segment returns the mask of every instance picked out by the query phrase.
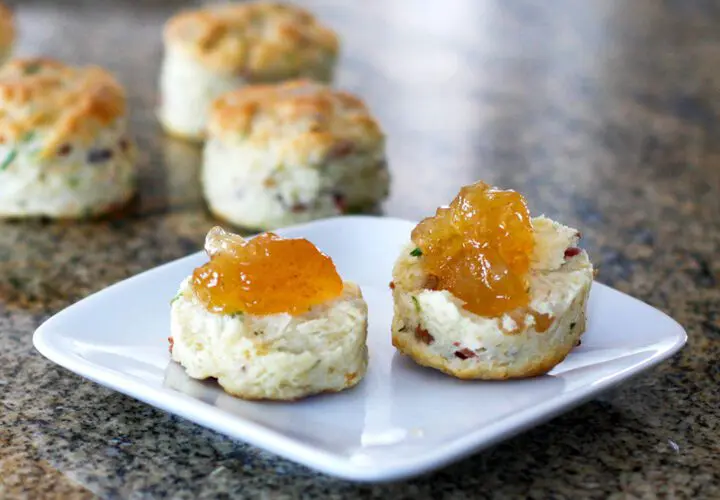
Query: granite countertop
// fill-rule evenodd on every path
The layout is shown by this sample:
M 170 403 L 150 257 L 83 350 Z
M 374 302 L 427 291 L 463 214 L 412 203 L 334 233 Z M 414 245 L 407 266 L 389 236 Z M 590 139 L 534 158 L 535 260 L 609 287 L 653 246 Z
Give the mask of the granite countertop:
M 649 373 L 550 422 L 439 472 L 404 483 L 363 486 L 323 476 L 86 381 L 47 361 L 32 348 L 31 334 L 50 314 L 121 279 L 197 250 L 213 221 L 202 204 L 197 179 L 200 149 L 162 136 L 153 115 L 158 62 L 161 56 L 160 25 L 183 2 L 118 0 L 111 2 L 22 0 L 20 54 L 48 54 L 73 62 L 106 64 L 127 86 L 132 107 L 132 126 L 141 148 L 141 194 L 125 218 L 81 223 L 13 222 L 0 225 L 0 498 L 120 498 L 326 497 L 339 498 L 474 498 L 480 496 L 550 498 L 720 498 L 720 142 L 720 9 L 712 2 L 700 0 L 557 0 L 466 0 L 430 2 L 367 0 L 360 2 L 320 0 L 304 2 L 341 33 L 345 44 L 337 83 L 364 96 L 388 132 L 393 189 L 384 213 L 416 220 L 448 201 L 461 185 L 479 179 L 525 192 L 532 209 L 582 229 L 586 247 L 600 267 L 599 279 L 668 313 L 688 329 L 689 343 L 679 354 Z

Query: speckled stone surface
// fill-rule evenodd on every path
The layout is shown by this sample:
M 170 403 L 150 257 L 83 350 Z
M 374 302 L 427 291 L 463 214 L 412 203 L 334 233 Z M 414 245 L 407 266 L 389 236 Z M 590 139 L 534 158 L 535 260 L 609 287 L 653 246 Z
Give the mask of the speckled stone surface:
M 337 84 L 362 94 L 387 128 L 394 187 L 384 211 L 393 216 L 418 219 L 449 200 L 461 185 L 479 178 L 526 193 L 532 209 L 582 229 L 589 252 L 600 265 L 600 280 L 664 310 L 686 327 L 690 338 L 687 348 L 652 372 L 549 423 L 429 476 L 392 485 L 361 486 L 326 477 L 162 412 L 73 375 L 45 360 L 32 348 L 31 333 L 45 318 L 80 298 L 120 280 L 198 249 L 212 220 L 203 207 L 197 181 L 199 149 L 164 137 L 154 119 L 156 69 L 161 55 L 160 26 L 169 14 L 187 3 L 158 1 L 23 0 L 19 2 L 20 54 L 47 54 L 80 63 L 104 63 L 128 86 L 135 134 L 142 148 L 140 200 L 125 218 L 102 222 L 50 224 L 41 222 L 0 223 L 0 498 L 414 498 L 720 498 L 720 69 L 720 7 L 709 0 L 571 0 L 335 1 L 321 0 L 305 2 L 341 33 L 345 44 Z

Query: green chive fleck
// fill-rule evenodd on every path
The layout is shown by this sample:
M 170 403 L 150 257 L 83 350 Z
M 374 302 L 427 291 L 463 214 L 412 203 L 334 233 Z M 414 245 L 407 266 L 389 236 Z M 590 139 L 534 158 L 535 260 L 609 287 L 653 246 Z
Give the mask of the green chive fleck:
M 417 247 L 411 251 L 410 254 L 410 255 L 414 257 L 418 257 L 422 256 L 422 250 L 418 247 Z
M 421 307 L 417 297 L 413 296 L 411 296 L 413 302 L 418 313 L 421 313 Z
M 14 161 L 18 154 L 16 150 L 12 150 L 6 157 L 0 165 L 0 171 L 3 171 L 8 168 L 13 161 Z
M 178 292 L 170 302 L 170 306 L 171 305 L 181 297 L 182 297 L 182 293 L 180 292 Z
M 239 312 L 231 313 L 229 315 L 230 317 L 235 318 L 242 318 L 244 314 L 242 311 L 237 311 Z
M 35 63 L 27 66 L 24 71 L 26 75 L 29 75 L 37 73 L 41 68 L 41 66 L 39 63 Z
M 21 140 L 23 142 L 28 142 L 32 140 L 35 136 L 35 131 L 31 130 L 24 134 L 24 135 Z

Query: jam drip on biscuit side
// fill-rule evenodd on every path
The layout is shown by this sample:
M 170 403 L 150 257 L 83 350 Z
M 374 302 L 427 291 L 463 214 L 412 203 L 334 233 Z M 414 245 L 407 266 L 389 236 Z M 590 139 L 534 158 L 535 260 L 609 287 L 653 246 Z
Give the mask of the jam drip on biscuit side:
M 426 273 L 433 276 L 434 289 L 446 290 L 465 302 L 465 309 L 482 316 L 496 317 L 520 307 L 525 307 L 529 305 L 528 275 L 530 267 L 530 259 L 534 246 L 534 235 L 528 208 L 522 195 L 512 190 L 500 190 L 481 182 L 464 187 L 448 208 L 438 208 L 435 216 L 427 218 L 418 224 L 412 234 L 412 240 L 418 247 L 422 265 Z
M 287 313 L 294 315 L 303 314 L 314 306 L 336 298 L 342 293 L 343 283 L 331 259 L 305 239 L 283 239 L 272 233 L 264 233 L 248 241 L 216 227 L 211 230 L 206 239 L 206 249 L 211 261 L 193 271 L 192 286 L 196 295 L 209 311 L 226 314 L 245 313 L 260 315 Z

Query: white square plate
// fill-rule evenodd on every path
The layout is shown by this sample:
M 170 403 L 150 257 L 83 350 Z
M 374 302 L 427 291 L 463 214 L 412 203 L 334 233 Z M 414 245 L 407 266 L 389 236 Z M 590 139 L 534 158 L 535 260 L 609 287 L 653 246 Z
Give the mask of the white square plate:
M 548 375 L 529 380 L 496 382 L 464 382 L 418 366 L 396 353 L 390 342 L 392 302 L 388 287 L 395 258 L 408 240 L 413 223 L 390 218 L 346 217 L 324 220 L 277 231 L 283 237 L 306 237 L 333 258 L 342 277 L 360 284 L 370 309 L 369 332 L 370 366 L 365 380 L 355 389 L 337 394 L 320 396 L 293 403 L 263 403 L 242 401 L 226 394 L 214 383 L 191 380 L 179 365 L 170 362 L 168 351 L 169 303 L 182 279 L 207 259 L 202 252 L 159 267 L 105 289 L 56 314 L 36 331 L 33 343 L 42 354 L 66 368 L 96 382 L 220 432 L 329 474 L 360 481 L 387 481 L 421 474 L 459 459 L 557 415 L 672 355 L 682 347 L 687 337 L 682 327 L 663 313 L 631 297 L 595 282 L 589 302 L 589 324 L 581 345 Z

